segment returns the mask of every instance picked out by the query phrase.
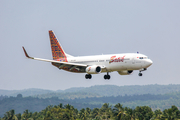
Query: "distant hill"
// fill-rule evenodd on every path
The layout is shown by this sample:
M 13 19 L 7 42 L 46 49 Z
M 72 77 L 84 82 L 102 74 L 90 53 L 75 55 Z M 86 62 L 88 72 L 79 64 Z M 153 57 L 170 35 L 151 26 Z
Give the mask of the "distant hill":
M 138 95 L 126 96 L 128 95 L 122 96 L 112 96 L 106 97 L 108 96 L 101 97 L 97 97 L 85 98 L 69 100 L 77 103 L 81 103 L 97 105 L 101 104 L 102 106 L 105 103 L 110 103 L 108 104 L 114 105 L 118 103 L 124 104 L 122 105 L 126 107 L 135 108 L 137 106 L 148 106 L 152 108 L 153 110 L 158 109 L 164 110 L 173 105 L 176 105 L 179 109 L 180 107 L 180 92 L 174 92 L 172 93 L 155 95 L 149 94 Z
M 86 88 L 84 87 L 74 87 L 64 90 L 57 90 L 56 92 L 60 93 L 59 92 L 67 93 L 68 92 L 69 93 L 74 92 L 78 92 L 83 90 L 84 89 Z
M 96 97 L 111 96 L 115 96 L 136 95 L 150 94 L 154 95 L 163 94 L 161 95 L 174 92 L 179 92 L 180 90 L 180 85 L 160 85 L 154 84 L 156 85 L 145 85 L 139 86 L 141 85 L 124 86 L 108 85 L 98 85 L 85 88 L 73 88 L 67 89 L 63 91 L 59 92 L 55 92 L 46 94 L 37 95 L 34 97 L 45 98 L 58 97 L 58 98 L 62 99 L 66 99 L 83 98 L 88 97 L 89 94 L 89 97 Z
M 4 90 L 0 89 L 0 95 L 6 96 L 4 95 L 9 96 L 17 96 L 17 94 L 22 94 L 24 97 L 37 95 L 40 94 L 45 94 L 55 92 L 51 90 L 47 90 L 41 89 L 31 88 L 31 89 L 17 90 Z
M 108 85 L 99 85 L 86 88 L 83 89 L 78 92 L 81 92 L 94 93 L 98 94 L 102 96 L 115 96 L 122 95 L 120 96 L 129 95 L 134 95 L 151 94 L 156 94 L 154 95 L 160 94 L 164 94 L 173 92 L 177 92 L 180 91 L 180 85 L 160 85 L 154 84 L 156 85 L 138 85 L 124 86 Z
M 65 92 L 61 93 L 53 92 L 54 93 L 50 93 L 38 95 L 32 96 L 34 97 L 43 98 L 43 99 L 47 98 L 58 97 L 60 99 L 69 99 L 82 98 L 86 98 L 97 97 L 101 97 L 101 96 L 95 93 L 85 92 Z
M 83 88 L 85 87 L 69 88 L 71 89 L 53 91 L 51 90 L 38 89 L 32 88 L 34 89 L 16 90 L 0 90 L 0 95 L 15 96 L 18 94 L 22 94 L 25 97 L 29 96 L 33 96 L 41 98 L 46 98 L 57 97 L 61 99 L 71 99 L 78 98 L 93 97 L 112 96 L 117 96 L 122 95 L 120 96 L 131 95 L 136 95 L 151 94 L 155 95 L 160 94 L 164 94 L 174 92 L 179 92 L 180 90 L 180 85 L 160 85 L 154 84 L 156 85 L 137 85 L 125 86 L 107 85 L 99 85 Z

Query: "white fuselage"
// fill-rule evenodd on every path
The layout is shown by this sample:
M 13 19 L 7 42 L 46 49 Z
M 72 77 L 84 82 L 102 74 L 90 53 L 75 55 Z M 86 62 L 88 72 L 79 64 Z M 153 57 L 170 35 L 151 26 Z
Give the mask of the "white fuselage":
M 71 63 L 76 63 L 90 65 L 88 66 L 94 65 L 99 66 L 103 68 L 105 67 L 107 69 L 102 69 L 101 73 L 102 72 L 110 72 L 114 71 L 131 70 L 141 70 L 141 69 L 149 67 L 152 63 L 152 61 L 146 56 L 142 54 L 132 53 L 128 53 L 124 54 L 119 54 L 101 55 L 91 56 L 73 57 L 67 57 L 67 61 Z

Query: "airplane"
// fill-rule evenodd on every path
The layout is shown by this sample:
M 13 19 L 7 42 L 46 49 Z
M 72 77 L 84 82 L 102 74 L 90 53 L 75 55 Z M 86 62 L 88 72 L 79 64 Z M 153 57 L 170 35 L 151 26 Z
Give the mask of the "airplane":
M 26 57 L 30 59 L 38 60 L 42 61 L 51 62 L 52 65 L 60 69 L 62 69 L 66 71 L 78 73 L 86 73 L 85 77 L 86 79 L 90 79 L 92 78 L 92 74 L 106 73 L 103 78 L 108 80 L 111 78 L 110 77 L 109 73 L 112 72 L 116 71 L 121 75 L 128 75 L 132 74 L 134 70 L 139 70 L 139 74 L 137 75 L 142 76 L 142 71 L 146 71 L 148 67 L 152 65 L 153 62 L 145 55 L 138 53 L 131 53 L 115 54 L 103 55 L 87 56 L 83 56 L 75 57 L 66 53 L 65 52 L 58 41 L 53 31 L 49 29 L 49 33 L 51 48 L 52 52 L 53 60 L 44 59 L 32 57 L 29 56 L 26 51 L 24 47 L 22 47 L 24 51 Z

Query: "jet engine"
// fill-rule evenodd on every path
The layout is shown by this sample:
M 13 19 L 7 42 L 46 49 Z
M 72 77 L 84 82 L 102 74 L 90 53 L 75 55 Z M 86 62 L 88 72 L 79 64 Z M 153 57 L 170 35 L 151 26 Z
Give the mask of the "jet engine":
M 132 70 L 124 70 L 123 71 L 119 71 L 117 72 L 121 75 L 129 75 L 134 71 Z
M 96 74 L 101 73 L 101 67 L 99 66 L 88 66 L 86 69 L 86 73 L 91 74 Z

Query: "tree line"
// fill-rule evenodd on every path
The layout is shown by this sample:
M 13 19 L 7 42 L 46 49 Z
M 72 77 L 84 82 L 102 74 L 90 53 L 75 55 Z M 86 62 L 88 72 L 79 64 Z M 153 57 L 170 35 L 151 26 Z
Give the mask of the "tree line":
M 141 101 L 156 100 L 166 100 L 171 98 L 176 99 L 180 99 L 180 92 L 175 93 L 177 94 L 168 94 L 162 95 L 160 94 L 156 95 L 148 94 L 138 95 L 126 96 L 128 95 L 122 96 L 115 96 L 117 97 L 112 96 L 94 97 L 78 98 L 72 99 L 73 101 L 79 103 L 77 102 L 82 103 L 92 103 L 94 101 L 104 103 L 116 103 L 120 102 L 120 103 L 124 102 L 128 102 L 140 100 Z M 70 99 L 66 99 L 64 100 L 68 100 Z
M 174 105 L 170 108 L 162 111 L 158 109 L 159 110 L 152 111 L 151 107 L 145 106 L 138 106 L 134 109 L 129 108 L 127 107 L 123 107 L 123 105 L 119 103 L 114 106 L 109 105 L 109 103 L 104 103 L 101 108 L 95 108 L 91 109 L 87 107 L 88 108 L 83 108 L 79 110 L 73 106 L 69 104 L 63 105 L 61 102 L 59 105 L 51 106 L 53 105 L 48 106 L 43 110 L 39 112 L 30 112 L 29 110 L 25 110 L 23 113 L 15 114 L 15 110 L 12 109 L 4 114 L 4 117 L 0 118 L 0 120 L 151 120 L 176 120 L 180 119 L 180 110 L 175 106 Z
M 123 96 L 128 95 L 126 96 L 149 94 L 155 95 L 162 94 L 162 95 L 165 94 L 175 92 L 180 92 L 180 85 L 160 85 L 154 84 L 156 85 L 137 85 L 125 86 L 107 85 L 98 85 L 85 88 L 73 88 L 67 89 L 63 91 L 55 91 L 51 93 L 35 95 L 33 96 L 40 98 L 46 98 L 57 97 L 60 99 L 72 99 L 77 98 L 94 97 L 112 96 Z M 104 92 L 105 91 L 107 92 Z
M 23 98 L 22 94 L 18 94 L 17 97 L 11 97 L 5 98 L 1 100 L 0 101 L 0 117 L 4 117 L 3 116 L 5 112 L 13 109 L 18 113 L 23 113 L 23 111 L 27 109 L 32 112 L 38 111 L 38 112 L 45 108 L 49 105 L 58 105 L 60 103 L 65 104 L 63 105 L 70 104 L 72 105 L 79 110 L 83 108 L 84 108 L 88 107 L 92 109 L 95 108 L 100 108 L 102 105 L 99 104 L 99 105 L 86 104 L 78 103 L 71 101 L 59 99 L 56 97 L 49 98 L 43 99 L 31 97 L 25 97 Z
M 173 105 L 177 106 L 179 109 L 180 105 L 180 92 L 176 92 L 176 93 L 167 94 L 163 95 L 154 95 L 148 94 L 142 95 L 138 95 L 126 96 L 128 95 L 123 96 L 119 96 L 113 97 L 115 96 L 107 97 L 99 97 L 83 98 L 79 99 L 77 98 L 72 100 L 70 99 L 65 99 L 63 100 L 56 97 L 49 98 L 43 99 L 31 97 L 23 97 L 22 94 L 18 94 L 17 97 L 10 97 L 6 98 L 6 96 L 4 99 L 0 100 L 0 117 L 4 117 L 3 116 L 5 112 L 10 110 L 13 109 L 18 113 L 23 113 L 23 111 L 27 109 L 32 112 L 38 111 L 38 112 L 45 108 L 46 106 L 51 105 L 56 105 L 60 103 L 64 104 L 70 104 L 79 110 L 83 108 L 87 108 L 87 107 L 91 109 L 96 108 L 101 108 L 101 107 L 104 103 L 108 103 L 114 106 L 116 103 L 120 103 L 127 107 L 134 109 L 137 107 L 135 106 L 149 106 L 153 111 L 157 109 L 159 109 L 162 111 L 165 109 L 169 108 Z

